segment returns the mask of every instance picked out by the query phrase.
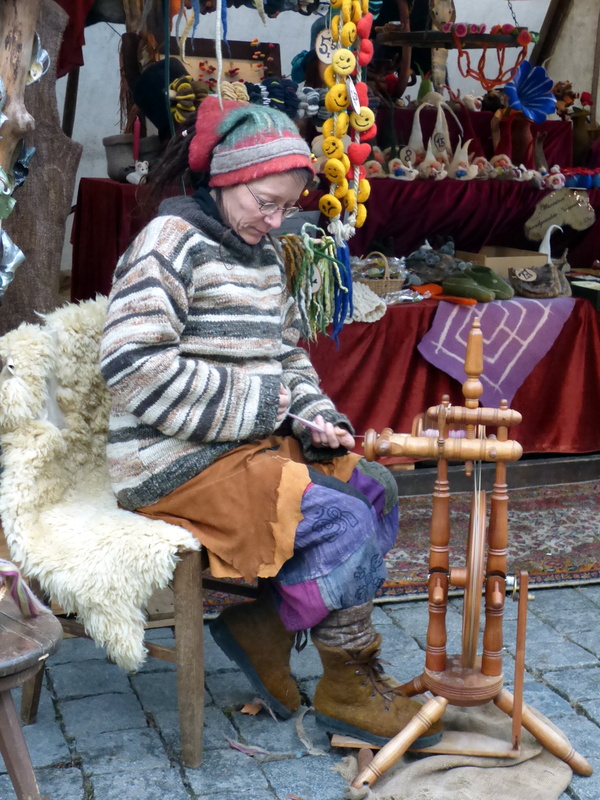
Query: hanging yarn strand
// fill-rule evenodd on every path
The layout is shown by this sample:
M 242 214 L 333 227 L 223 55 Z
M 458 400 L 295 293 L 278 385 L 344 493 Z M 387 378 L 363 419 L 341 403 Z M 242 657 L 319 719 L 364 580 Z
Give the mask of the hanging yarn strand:
M 318 333 L 325 333 L 328 326 L 332 326 L 331 336 L 336 340 L 351 307 L 351 275 L 347 253 L 347 245 L 339 249 L 332 236 L 328 236 L 322 229 L 305 222 L 300 235 L 288 234 L 279 237 L 286 271 L 288 289 L 296 300 L 301 318 L 301 336 L 307 340 L 314 340 Z M 312 229 L 319 236 L 311 236 L 309 232 Z
M 481 55 L 478 62 L 477 69 L 472 68 L 469 51 L 464 48 L 460 37 L 453 31 L 452 35 L 458 54 L 457 66 L 462 77 L 470 77 L 478 81 L 486 92 L 507 83 L 513 79 L 519 67 L 526 57 L 528 45 L 523 45 L 512 67 L 505 69 L 506 45 L 495 45 L 498 62 L 498 71 L 496 77 L 486 77 L 485 73 L 488 45 L 484 43 Z

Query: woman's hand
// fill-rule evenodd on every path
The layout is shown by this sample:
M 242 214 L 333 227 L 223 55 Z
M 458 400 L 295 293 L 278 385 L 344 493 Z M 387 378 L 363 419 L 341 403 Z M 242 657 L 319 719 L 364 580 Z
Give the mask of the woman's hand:
M 325 421 L 321 415 L 317 415 L 314 419 L 314 423 L 323 429 L 323 433 L 312 430 L 312 442 L 315 447 L 328 447 L 334 449 L 342 446 L 350 450 L 354 448 L 355 444 L 355 440 L 351 433 L 346 429 L 335 426 L 331 423 Z
M 279 391 L 279 396 L 277 410 L 276 424 L 280 425 L 284 420 L 287 415 L 291 400 L 291 393 L 289 389 L 282 384 L 280 384 Z

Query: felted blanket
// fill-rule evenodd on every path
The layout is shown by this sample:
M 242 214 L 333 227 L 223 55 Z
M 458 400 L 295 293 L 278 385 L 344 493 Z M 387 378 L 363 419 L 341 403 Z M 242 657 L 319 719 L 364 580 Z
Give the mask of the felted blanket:
M 523 728 L 520 755 L 512 759 L 480 757 L 461 755 L 437 755 L 418 758 L 410 754 L 404 755 L 370 787 L 355 789 L 348 785 L 344 795 L 347 800 L 459 800 L 481 800 L 488 797 L 497 800 L 515 800 L 520 797 L 529 800 L 557 800 L 569 784 L 572 777 L 572 770 L 566 763 L 554 756 Z M 491 703 L 482 706 L 469 708 L 448 707 L 442 718 L 445 729 L 482 734 L 510 743 L 512 720 Z M 350 783 L 358 773 L 357 759 L 350 755 L 336 768 Z M 532 708 L 533 713 L 551 727 L 555 732 L 559 729 Z
M 99 346 L 106 310 L 106 297 L 77 304 L 68 304 L 45 317 L 42 325 L 23 324 L 0 338 L 0 439 L 2 472 L 0 476 L 0 517 L 11 556 L 26 576 L 37 578 L 43 588 L 68 614 L 77 614 L 88 635 L 107 650 L 108 657 L 127 670 L 135 670 L 145 659 L 144 639 L 145 607 L 153 591 L 170 583 L 179 549 L 198 549 L 198 541 L 182 527 L 147 519 L 118 507 L 109 480 L 105 453 L 110 397 L 99 370 Z
M 480 399 L 484 406 L 497 407 L 503 398 L 510 404 L 517 390 L 540 360 L 550 349 L 572 311 L 575 302 L 572 298 L 560 297 L 540 300 L 516 298 L 510 300 L 481 303 L 468 307 L 441 302 L 438 306 L 431 328 L 418 345 L 418 350 L 426 360 L 461 383 L 465 381 L 464 362 L 468 334 L 474 318 L 479 317 L 484 343 L 484 369 L 480 379 L 483 386 L 483 392 Z

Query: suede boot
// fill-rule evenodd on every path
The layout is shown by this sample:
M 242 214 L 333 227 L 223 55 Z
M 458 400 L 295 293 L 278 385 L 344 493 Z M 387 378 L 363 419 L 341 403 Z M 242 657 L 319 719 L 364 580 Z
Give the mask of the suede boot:
M 255 601 L 226 608 L 209 626 L 213 639 L 225 654 L 240 667 L 256 691 L 281 718 L 287 719 L 300 707 L 301 700 L 297 684 L 290 672 L 290 656 L 296 633 L 286 630 L 273 604 L 265 597 Z
M 371 644 L 358 651 L 324 645 L 313 633 L 312 639 L 320 655 L 323 666 L 323 676 L 318 684 L 313 701 L 318 724 L 328 732 L 355 737 L 373 744 L 382 745 L 401 731 L 420 709 L 420 704 L 401 695 L 397 688 L 397 681 L 383 673 L 383 669 L 378 659 L 381 636 L 377 635 Z M 422 736 L 415 741 L 417 747 L 429 747 L 441 739 L 442 724 L 438 721 Z

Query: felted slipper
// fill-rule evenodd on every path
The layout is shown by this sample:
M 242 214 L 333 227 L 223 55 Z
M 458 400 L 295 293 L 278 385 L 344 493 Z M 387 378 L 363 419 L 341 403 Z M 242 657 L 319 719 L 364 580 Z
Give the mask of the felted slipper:
M 481 286 L 494 292 L 496 300 L 501 300 L 511 299 L 515 293 L 513 287 L 490 268 L 483 265 L 473 265 L 473 266 L 465 268 L 464 273 L 474 280 Z
M 454 296 L 472 298 L 479 302 L 489 302 L 495 299 L 495 292 L 483 286 L 468 275 L 462 272 L 450 276 L 443 281 L 442 286 L 444 294 Z

